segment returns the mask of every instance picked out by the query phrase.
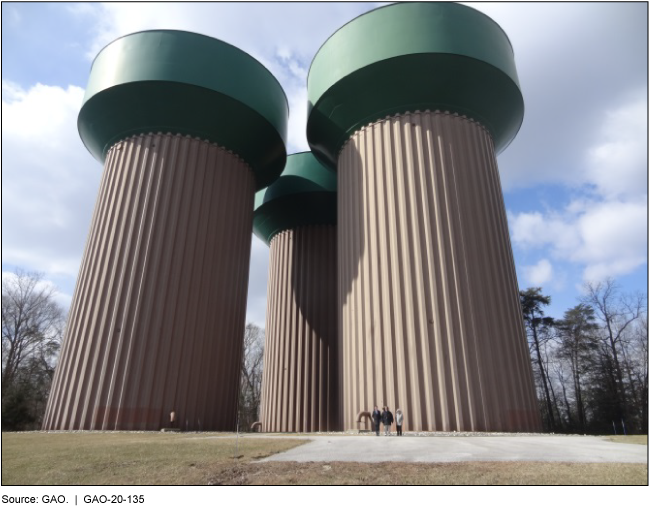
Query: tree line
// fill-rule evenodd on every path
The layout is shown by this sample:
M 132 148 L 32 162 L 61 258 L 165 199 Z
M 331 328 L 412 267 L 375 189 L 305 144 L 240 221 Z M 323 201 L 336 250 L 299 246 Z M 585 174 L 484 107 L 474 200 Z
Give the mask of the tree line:
M 519 293 L 526 327 L 538 397 L 545 430 L 550 432 L 596 434 L 617 434 L 648 433 L 648 349 L 646 296 L 639 294 L 624 294 L 612 278 L 601 282 L 584 284 L 584 293 L 577 305 L 565 311 L 561 319 L 545 316 L 545 309 L 551 302 L 551 297 L 543 294 L 541 287 L 529 288 Z
M 545 315 L 545 309 L 551 302 L 550 296 L 544 295 L 541 288 L 529 288 L 519 293 L 530 349 L 530 353 L 545 430 L 550 432 L 606 434 L 647 432 L 648 377 L 646 296 L 622 294 L 612 278 L 603 282 L 586 284 L 584 295 L 575 307 L 567 310 L 560 320 Z M 39 430 L 44 413 L 65 324 L 65 311 L 56 301 L 54 287 L 44 283 L 41 274 L 18 271 L 14 274 L 3 275 L 2 286 L 2 430 Z M 245 328 L 240 377 L 238 427 L 240 431 L 248 431 L 253 423 L 259 419 L 264 349 L 264 330 L 250 322 Z

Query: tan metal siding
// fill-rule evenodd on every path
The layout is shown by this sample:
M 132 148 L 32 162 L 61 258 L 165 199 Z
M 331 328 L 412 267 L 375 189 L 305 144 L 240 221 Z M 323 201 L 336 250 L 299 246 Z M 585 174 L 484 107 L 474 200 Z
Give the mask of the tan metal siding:
M 315 225 L 295 228 L 278 234 L 271 240 L 267 306 L 266 343 L 262 392 L 262 430 L 269 432 L 312 432 L 338 430 L 340 426 L 338 415 L 337 293 L 336 258 L 336 226 Z
M 107 155 L 100 190 L 69 316 L 69 322 L 44 421 L 43 429 L 101 429 L 156 430 L 169 425 L 169 414 L 174 409 L 179 427 L 190 430 L 230 430 L 234 428 L 244 327 L 251 239 L 254 181 L 250 168 L 238 157 L 213 144 L 179 135 L 148 134 L 133 137 L 113 145 Z
M 512 431 L 540 430 L 541 426 L 519 302 L 517 284 L 496 160 L 491 138 L 482 126 L 463 117 L 435 112 L 419 112 L 391 117 L 358 130 L 343 147 L 338 162 L 338 240 L 340 331 L 343 377 L 342 381 L 343 427 L 355 428 L 355 415 L 376 405 L 403 409 L 405 430 L 479 430 Z

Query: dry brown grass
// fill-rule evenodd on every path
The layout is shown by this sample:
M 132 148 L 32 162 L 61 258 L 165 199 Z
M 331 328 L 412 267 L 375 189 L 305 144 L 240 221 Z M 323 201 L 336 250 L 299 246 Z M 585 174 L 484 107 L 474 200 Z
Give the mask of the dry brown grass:
M 111 433 L 26 433 L 22 434 L 2 433 L 2 485 L 184 485 L 207 484 L 215 472 L 228 471 L 239 463 L 253 461 L 294 447 L 305 442 L 301 440 L 240 439 L 237 448 L 238 458 L 234 458 L 236 450 L 236 441 L 232 434 L 215 434 Z
M 213 481 L 223 485 L 604 485 L 647 485 L 647 466 L 639 464 L 594 463 L 590 464 L 537 462 L 469 462 L 426 464 L 418 463 L 357 463 L 345 462 L 317 463 L 274 462 L 270 463 L 240 464 L 231 471 L 223 471 L 213 477 Z
M 609 436 L 607 439 L 610 441 L 618 443 L 636 444 L 641 445 L 648 445 L 647 439 L 648 435 L 630 435 L 626 436 L 622 435 L 618 435 L 616 436 Z
M 329 485 L 599 485 L 647 485 L 647 464 L 599 464 L 520 462 L 468 462 L 437 464 L 407 463 L 390 463 L 378 464 L 339 462 L 326 463 L 318 462 L 306 463 L 284 462 L 260 463 L 259 459 L 304 443 L 298 439 L 239 439 L 238 458 L 234 459 L 235 441 L 231 434 L 103 434 L 99 433 L 61 434 L 30 433 L 22 434 L 2 434 L 2 485 Z

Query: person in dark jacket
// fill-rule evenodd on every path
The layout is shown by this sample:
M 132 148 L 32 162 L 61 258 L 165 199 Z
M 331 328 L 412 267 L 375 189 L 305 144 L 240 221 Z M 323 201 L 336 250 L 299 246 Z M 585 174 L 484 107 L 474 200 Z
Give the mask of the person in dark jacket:
M 379 410 L 377 405 L 375 405 L 372 414 L 372 419 L 374 427 L 375 427 L 376 435 L 379 436 L 381 420 L 381 413 Z
M 384 425 L 384 434 L 387 436 L 391 435 L 390 434 L 390 429 L 393 422 L 394 421 L 393 416 L 388 406 L 386 406 L 383 413 L 382 414 L 382 422 Z

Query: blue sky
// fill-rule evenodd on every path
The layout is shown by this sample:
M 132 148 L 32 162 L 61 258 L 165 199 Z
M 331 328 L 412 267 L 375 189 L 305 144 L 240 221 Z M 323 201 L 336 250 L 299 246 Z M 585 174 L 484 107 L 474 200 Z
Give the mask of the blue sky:
M 645 3 L 468 3 L 492 17 L 506 32 L 512 42 L 526 107 L 524 123 L 516 139 L 498 158 L 520 288 L 539 286 L 554 299 L 548 314 L 558 317 L 577 302 L 583 282 L 614 276 L 627 291 L 647 291 L 647 33 L 648 11 Z M 306 150 L 306 76 L 312 58 L 325 39 L 345 22 L 379 5 L 370 3 L 274 3 L 110 4 L 2 3 L 2 273 L 18 267 L 40 272 L 59 289 L 59 299 L 66 308 L 70 303 L 99 185 L 102 167 L 86 152 L 75 128 L 92 59 L 105 44 L 120 36 L 143 29 L 166 28 L 195 31 L 232 43 L 262 62 L 279 79 L 290 101 L 289 153 Z M 248 319 L 264 327 L 268 248 L 254 237 L 249 290 Z

